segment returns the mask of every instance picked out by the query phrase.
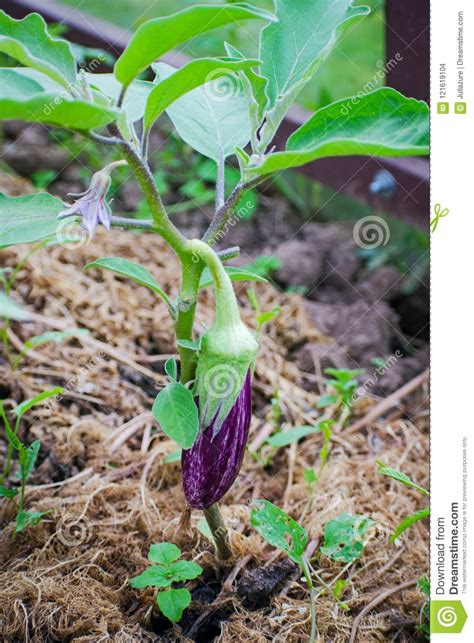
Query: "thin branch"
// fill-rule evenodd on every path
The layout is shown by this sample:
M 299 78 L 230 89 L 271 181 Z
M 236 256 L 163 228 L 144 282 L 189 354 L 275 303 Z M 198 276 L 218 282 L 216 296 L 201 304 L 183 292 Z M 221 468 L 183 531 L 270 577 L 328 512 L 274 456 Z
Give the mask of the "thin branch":
M 240 183 L 236 186 L 230 195 L 224 203 L 216 212 L 202 240 L 208 243 L 212 240 L 215 241 L 218 234 L 223 229 L 240 198 L 245 191 L 253 188 L 260 184 L 265 179 L 262 177 L 258 177 L 244 184 Z
M 238 257 L 240 254 L 240 248 L 237 246 L 235 246 L 224 250 L 218 251 L 216 253 L 222 261 L 230 260 L 230 259 Z
M 94 132 L 90 132 L 89 135 L 93 140 L 99 143 L 112 146 L 113 145 L 121 145 L 122 141 L 117 137 L 109 137 L 98 134 Z
M 223 155 L 221 154 L 217 163 L 216 195 L 215 203 L 217 212 L 222 208 L 225 202 L 225 160 Z
M 111 216 L 110 221 L 111 225 L 115 227 L 124 227 L 141 229 L 148 230 L 156 230 L 155 223 L 151 220 L 146 220 L 129 218 L 117 216 Z

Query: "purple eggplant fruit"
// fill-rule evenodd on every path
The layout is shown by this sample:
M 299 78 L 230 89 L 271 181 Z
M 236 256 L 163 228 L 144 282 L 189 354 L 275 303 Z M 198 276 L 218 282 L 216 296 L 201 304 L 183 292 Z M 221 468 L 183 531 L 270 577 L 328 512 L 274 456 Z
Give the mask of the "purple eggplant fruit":
M 182 451 L 182 467 L 183 485 L 186 498 L 191 507 L 199 509 L 206 509 L 221 499 L 234 483 L 242 464 L 248 436 L 251 418 L 251 373 L 249 369 L 245 378 L 243 386 L 233 406 L 224 421 L 219 431 L 215 434 L 213 422 L 202 431 L 191 449 Z

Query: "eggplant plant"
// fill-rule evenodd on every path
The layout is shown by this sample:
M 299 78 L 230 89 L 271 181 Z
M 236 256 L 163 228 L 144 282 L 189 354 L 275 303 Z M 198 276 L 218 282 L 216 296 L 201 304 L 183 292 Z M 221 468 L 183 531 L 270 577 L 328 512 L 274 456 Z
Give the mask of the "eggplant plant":
M 428 107 L 424 102 L 406 97 L 391 88 L 381 88 L 323 106 L 289 137 L 284 149 L 275 152 L 273 140 L 288 109 L 336 45 L 343 32 L 370 12 L 366 6 L 354 6 L 351 0 L 276 0 L 274 15 L 244 2 L 193 6 L 169 16 L 153 19 L 139 26 L 110 74 L 79 71 L 69 42 L 51 36 L 42 17 L 34 12 L 18 22 L 0 11 L 0 50 L 17 62 L 19 66 L 0 69 L 0 118 L 35 122 L 65 129 L 116 151 L 118 161 L 106 165 L 92 176 L 89 189 L 65 203 L 46 193 L 11 198 L 0 194 L 0 247 L 67 237 L 69 221 L 82 223 L 83 241 L 89 242 L 98 227 L 136 229 L 160 235 L 181 261 L 181 284 L 177 296 L 165 292 L 147 269 L 120 257 L 99 258 L 89 266 L 111 270 L 152 290 L 169 310 L 176 334 L 179 363 L 152 409 L 163 431 L 182 447 L 183 489 L 190 507 L 204 510 L 220 559 L 231 556 L 227 533 L 217 504 L 235 481 L 243 458 L 250 424 L 252 376 L 258 349 L 257 337 L 242 322 L 232 281 L 263 279 L 259 276 L 224 265 L 239 249 L 217 251 L 231 225 L 246 216 L 241 202 L 242 194 L 284 171 L 325 157 L 347 155 L 407 156 L 428 154 L 429 128 Z M 188 239 L 171 220 L 150 167 L 150 131 L 166 113 L 183 141 L 216 164 L 215 213 L 202 239 Z M 262 24 L 259 51 L 250 59 L 223 41 L 222 56 L 194 59 L 177 70 L 159 59 L 185 42 L 208 31 L 251 19 Z M 139 185 L 152 219 L 125 218 L 113 215 L 108 196 L 113 171 L 124 162 Z M 210 328 L 198 339 L 193 329 L 199 290 L 212 284 L 214 290 L 215 318 Z M 232 161 L 239 166 L 238 178 L 233 186 L 226 186 L 226 170 Z

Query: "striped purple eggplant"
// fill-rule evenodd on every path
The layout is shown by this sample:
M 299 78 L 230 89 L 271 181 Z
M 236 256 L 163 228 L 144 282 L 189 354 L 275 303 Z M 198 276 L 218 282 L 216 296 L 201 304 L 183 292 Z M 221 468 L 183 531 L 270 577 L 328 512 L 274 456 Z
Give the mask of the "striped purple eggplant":
M 184 492 L 188 502 L 193 508 L 204 509 L 209 507 L 221 499 L 230 488 L 236 479 L 242 463 L 245 451 L 251 419 L 251 373 L 249 369 L 245 378 L 244 384 L 234 404 L 217 434 L 215 434 L 213 423 L 201 432 L 191 449 L 182 451 L 182 471 Z

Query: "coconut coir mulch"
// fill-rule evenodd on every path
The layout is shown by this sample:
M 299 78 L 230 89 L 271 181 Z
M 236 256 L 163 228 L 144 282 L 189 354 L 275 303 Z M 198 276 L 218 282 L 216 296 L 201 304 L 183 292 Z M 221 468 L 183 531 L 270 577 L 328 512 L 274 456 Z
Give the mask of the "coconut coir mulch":
M 394 545 L 387 539 L 402 518 L 424 505 L 418 493 L 377 474 L 376 458 L 402 470 L 426 487 L 428 471 L 427 392 L 423 384 L 402 408 L 354 433 L 337 426 L 327 466 L 311 494 L 303 477 L 304 468 L 317 467 L 322 438 L 315 433 L 296 446 L 277 451 L 266 468 L 247 453 L 241 473 L 221 508 L 230 525 L 235 559 L 227 566 L 218 565 L 208 541 L 197 529 L 199 511 L 186 516 L 179 464 L 163 462 L 176 447 L 156 426 L 150 413 L 153 398 L 164 382 L 163 362 L 174 351 L 172 327 L 164 304 L 145 289 L 105 271 L 81 269 L 86 263 L 102 256 L 124 256 L 147 266 L 166 290 L 177 290 L 177 262 L 157 237 L 114 231 L 108 235 L 101 230 L 93 242 L 74 249 L 55 247 L 36 252 L 20 272 L 13 296 L 37 316 L 30 323 L 11 323 L 10 342 L 17 351 L 28 338 L 49 330 L 78 327 L 89 329 L 89 335 L 32 350 L 14 372 L 1 357 L 0 389 L 8 407 L 58 384 L 66 389 L 61 399 L 31 411 L 21 427 L 25 441 L 42 440 L 37 469 L 27 490 L 27 509 L 50 510 L 44 521 L 12 539 L 14 510 L 10 501 L 2 501 L 0 517 L 4 526 L 1 537 L 0 612 L 3 641 L 278 641 L 306 641 L 310 626 L 308 594 L 296 568 L 282 554 L 266 545 L 250 526 L 251 503 L 254 498 L 268 498 L 303 522 L 310 535 L 310 554 L 317 555 L 325 524 L 343 512 L 366 514 L 378 523 L 360 559 L 346 568 L 322 556 L 313 561 L 321 580 L 316 581 L 318 633 L 321 641 L 401 641 L 418 640 L 417 627 L 424 598 L 414 582 L 428 571 L 428 525 L 417 523 Z M 279 293 L 272 285 L 256 285 L 262 310 L 281 305 L 282 313 L 263 331 L 254 384 L 254 413 L 250 441 L 255 449 L 272 430 L 272 397 L 279 392 L 283 426 L 315 423 L 322 413 L 315 409 L 321 388 L 316 376 L 303 374 L 289 357 L 293 348 L 307 342 L 330 342 L 308 322 L 300 296 Z M 153 609 L 153 590 L 132 590 L 127 579 L 145 569 L 148 545 L 165 540 L 178 544 L 185 558 L 195 560 L 206 570 L 201 578 L 188 584 L 194 598 L 181 623 L 173 626 Z M 202 292 L 196 327 L 212 322 L 211 292 Z M 350 609 L 342 609 L 325 588 L 338 577 L 349 580 L 340 598 Z M 253 313 L 245 298 L 245 284 L 237 287 L 247 323 L 254 327 Z M 367 398 L 356 403 L 353 421 L 363 416 L 376 402 Z M 25 249 L 3 251 L 4 264 L 15 266 Z

